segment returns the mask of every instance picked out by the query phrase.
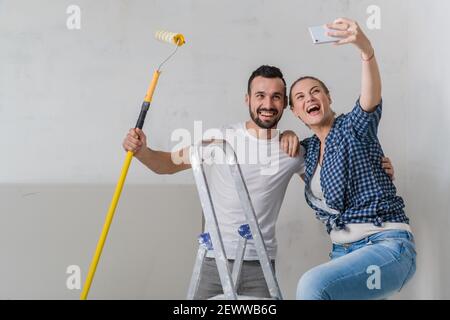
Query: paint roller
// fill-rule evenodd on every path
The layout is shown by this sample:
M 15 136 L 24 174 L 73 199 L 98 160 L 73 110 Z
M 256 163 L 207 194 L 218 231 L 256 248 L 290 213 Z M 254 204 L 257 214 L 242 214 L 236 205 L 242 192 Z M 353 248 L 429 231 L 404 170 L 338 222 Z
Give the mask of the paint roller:
M 121 174 L 117 183 L 115 190 L 104 224 L 95 252 L 90 265 L 87 277 L 84 284 L 80 298 L 82 300 L 86 300 L 95 274 L 96 270 L 106 239 L 123 187 L 131 161 L 134 155 L 132 151 L 128 151 L 122 169 Z M 154 72 L 152 80 L 147 90 L 135 128 L 142 129 L 152 100 L 153 94 L 157 84 L 162 67 L 177 51 L 179 47 L 185 44 L 185 39 L 182 34 L 164 31 L 157 31 L 155 34 L 155 38 L 160 41 L 167 43 L 174 44 L 176 47 L 174 51 L 159 65 L 158 69 Z

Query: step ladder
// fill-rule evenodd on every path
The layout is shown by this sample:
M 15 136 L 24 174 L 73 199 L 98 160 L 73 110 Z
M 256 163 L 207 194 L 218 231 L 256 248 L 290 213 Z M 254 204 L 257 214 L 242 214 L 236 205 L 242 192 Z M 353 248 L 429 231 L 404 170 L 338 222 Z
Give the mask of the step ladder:
M 202 265 L 208 251 L 213 251 L 224 294 L 216 296 L 210 299 L 244 300 L 249 299 L 265 299 L 265 298 L 237 295 L 237 289 L 247 241 L 253 238 L 255 247 L 269 291 L 271 299 L 281 300 L 282 296 L 261 232 L 251 200 L 235 151 L 226 140 L 206 140 L 190 147 L 190 160 L 207 228 L 210 233 L 203 233 L 198 237 L 199 247 L 187 295 L 188 300 L 194 299 L 199 285 Z M 237 232 L 240 236 L 232 273 L 230 270 L 223 243 L 205 171 L 205 155 L 209 156 L 214 160 L 215 152 L 214 148 L 219 148 L 225 156 L 225 163 L 229 169 L 245 214 L 246 224 L 241 225 Z

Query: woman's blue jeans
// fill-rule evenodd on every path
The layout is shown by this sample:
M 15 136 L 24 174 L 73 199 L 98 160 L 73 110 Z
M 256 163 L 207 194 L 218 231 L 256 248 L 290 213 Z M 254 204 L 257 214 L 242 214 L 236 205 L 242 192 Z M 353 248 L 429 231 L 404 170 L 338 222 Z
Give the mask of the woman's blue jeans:
M 416 255 L 414 237 L 410 232 L 402 230 L 392 230 L 378 233 L 356 242 L 344 245 L 333 244 L 333 248 L 330 254 L 331 261 L 313 268 L 305 273 L 298 282 L 296 299 L 305 300 L 348 300 L 371 299 L 385 299 L 394 293 L 400 291 L 403 287 L 412 277 L 416 270 Z

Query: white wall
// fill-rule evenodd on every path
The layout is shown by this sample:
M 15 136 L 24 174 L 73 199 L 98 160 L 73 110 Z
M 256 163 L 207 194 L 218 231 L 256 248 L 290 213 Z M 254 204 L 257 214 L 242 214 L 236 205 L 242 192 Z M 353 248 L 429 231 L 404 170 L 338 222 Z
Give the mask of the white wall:
M 441 298 L 449 299 L 450 291 L 448 271 L 450 267 L 450 252 L 447 248 L 450 242 L 449 237 L 450 217 L 449 213 L 450 203 L 449 197 L 450 193 L 450 151 L 449 147 L 450 129 L 450 101 L 448 93 L 450 86 L 450 64 L 447 58 L 450 54 L 450 43 L 441 37 L 442 31 L 449 28 L 448 13 L 450 11 L 450 1 L 431 1 L 422 9 L 415 7 L 408 10 L 409 31 L 408 35 L 407 54 L 406 82 L 403 90 L 405 94 L 405 103 L 403 109 L 403 119 L 400 123 L 399 131 L 403 132 L 406 137 L 406 142 L 402 149 L 404 160 L 398 164 L 403 174 L 398 178 L 404 182 L 403 192 L 414 223 L 419 250 L 419 267 L 421 272 L 413 284 L 419 297 L 436 299 Z
M 449 28 L 446 17 L 450 4 L 443 0 L 358 1 L 354 0 L 324 1 L 185 1 L 103 0 L 99 1 L 3 0 L 0 5 L 0 140 L 4 153 L 0 160 L 0 246 L 5 262 L 0 265 L 0 298 L 77 298 L 79 291 L 67 291 L 65 267 L 76 263 L 86 272 L 124 157 L 120 144 L 126 131 L 135 124 L 142 99 L 154 69 L 173 48 L 153 40 L 153 31 L 160 29 L 179 31 L 187 36 L 187 43 L 167 65 L 161 77 L 145 127 L 151 147 L 168 150 L 177 144 L 169 138 L 175 129 L 184 128 L 194 134 L 194 121 L 202 120 L 203 129 L 248 119 L 248 111 L 243 101 L 248 75 L 261 64 L 275 64 L 283 70 L 289 83 L 305 73 L 319 76 L 330 86 L 337 113 L 349 111 L 358 94 L 360 70 L 357 51 L 350 47 L 312 46 L 306 27 L 342 16 L 355 18 L 363 25 L 376 48 L 384 83 L 384 112 L 379 134 L 385 151 L 395 162 L 397 191 L 404 197 L 417 240 L 418 254 L 418 272 L 413 280 L 397 298 L 450 298 L 448 235 L 449 153 L 450 121 L 449 100 L 446 90 L 449 86 L 449 45 L 442 33 Z M 92 298 L 184 298 L 195 252 L 195 236 L 200 230 L 200 207 L 190 171 L 174 176 L 156 176 L 135 161 L 132 165 L 92 290 Z M 277 271 L 285 297 L 293 299 L 297 278 L 309 268 L 327 260 L 329 242 L 325 232 L 303 200 L 303 185 L 296 179 L 290 183 L 278 224 L 279 252 Z M 366 7 L 373 4 L 381 6 L 382 30 L 366 29 Z M 66 8 L 72 4 L 79 5 L 82 13 L 81 30 L 68 30 Z M 311 133 L 287 112 L 281 122 L 280 129 L 293 129 L 303 138 Z M 160 247 L 165 234 L 167 248 Z M 176 233 L 164 234 L 176 227 Z

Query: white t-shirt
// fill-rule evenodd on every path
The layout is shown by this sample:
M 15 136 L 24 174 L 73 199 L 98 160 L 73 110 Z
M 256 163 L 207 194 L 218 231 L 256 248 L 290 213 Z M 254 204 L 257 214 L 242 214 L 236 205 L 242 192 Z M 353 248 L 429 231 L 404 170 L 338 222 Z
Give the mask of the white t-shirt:
M 302 147 L 298 156 L 294 158 L 290 157 L 280 149 L 278 134 L 270 139 L 259 139 L 248 132 L 243 122 L 220 129 L 224 137 L 214 137 L 225 139 L 235 150 L 252 203 L 270 259 L 275 259 L 277 251 L 277 242 L 275 234 L 275 228 L 280 209 L 287 187 L 292 176 L 296 173 L 304 174 L 304 151 Z M 223 164 L 214 164 L 206 166 L 207 177 L 226 254 L 228 259 L 235 259 L 239 239 L 238 228 L 243 224 L 247 224 L 235 186 L 227 165 Z M 248 240 L 244 260 L 257 260 L 258 258 L 253 240 Z M 224 154 L 217 149 L 214 153 L 214 159 L 220 159 Z M 209 251 L 207 256 L 214 257 L 214 253 Z

